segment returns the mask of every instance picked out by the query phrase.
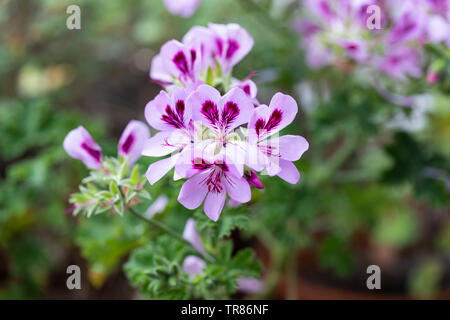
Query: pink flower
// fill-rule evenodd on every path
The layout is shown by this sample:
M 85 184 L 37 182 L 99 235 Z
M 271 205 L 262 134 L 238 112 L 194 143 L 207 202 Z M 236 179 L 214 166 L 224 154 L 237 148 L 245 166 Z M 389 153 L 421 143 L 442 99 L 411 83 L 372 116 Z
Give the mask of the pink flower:
M 404 79 L 408 76 L 415 77 L 420 77 L 422 74 L 422 69 L 421 56 L 420 51 L 416 50 L 412 48 L 404 47 L 395 47 L 389 49 L 385 54 L 385 56 L 380 58 L 375 59 L 375 63 L 378 68 L 384 73 L 394 78 L 400 79 Z
M 301 176 L 292 161 L 297 161 L 310 146 L 304 137 L 292 135 L 268 138 L 283 129 L 293 121 L 298 111 L 297 104 L 293 98 L 282 93 L 278 93 L 273 96 L 269 106 L 263 105 L 256 108 L 251 116 L 248 128 L 248 146 L 249 158 L 247 158 L 247 165 L 257 171 L 260 171 L 265 168 L 270 176 L 277 175 L 284 180 L 292 184 L 296 184 Z
M 144 156 L 159 157 L 164 156 L 187 149 L 190 146 L 193 139 L 194 129 L 191 123 L 192 115 L 192 108 L 187 106 L 188 91 L 185 89 L 173 87 L 170 93 L 162 91 L 151 101 L 147 105 L 145 109 L 145 116 L 149 124 L 154 128 L 162 131 L 158 133 L 146 142 L 142 152 Z M 181 153 L 175 155 L 159 161 L 152 164 L 147 171 L 146 175 L 150 183 L 154 184 L 175 166 Z
M 244 167 L 245 151 L 241 142 L 233 139 L 232 131 L 239 126 L 247 123 L 254 109 L 253 103 L 243 90 L 237 87 L 231 89 L 228 93 L 223 96 L 214 88 L 206 85 L 202 85 L 190 96 L 187 103 L 190 108 L 192 108 L 193 120 L 202 125 L 207 127 L 211 130 L 210 139 L 211 141 L 207 148 L 223 150 L 227 157 L 233 161 L 242 177 Z
M 367 45 L 365 41 L 361 39 L 343 39 L 337 43 L 344 49 L 348 57 L 358 62 L 365 62 L 367 61 L 369 57 Z
M 178 201 L 187 208 L 192 210 L 200 206 L 204 202 L 204 210 L 206 215 L 213 221 L 217 221 L 224 205 L 227 192 L 230 198 L 240 203 L 248 202 L 251 198 L 250 186 L 240 173 L 234 164 L 226 159 L 223 154 L 214 155 L 207 152 L 200 158 L 193 158 L 190 162 L 184 161 L 176 166 L 176 170 L 178 175 L 184 178 L 189 178 L 182 187 L 179 194 Z
M 63 146 L 65 150 L 71 157 L 82 161 L 88 168 L 92 169 L 97 170 L 101 168 L 101 162 L 102 158 L 101 147 L 96 143 L 87 130 L 84 127 L 80 126 L 79 127 L 69 132 L 64 141 Z
M 234 65 L 241 61 L 250 51 L 254 43 L 253 38 L 249 35 L 247 31 L 237 24 L 232 23 L 227 25 L 210 23 L 209 28 L 213 34 L 213 45 L 214 43 L 213 55 L 220 65 L 224 74 L 228 74 Z
M 126 127 L 123 132 L 120 138 L 118 146 L 118 154 L 121 156 L 127 157 L 129 165 L 134 164 L 141 155 L 144 145 L 150 136 L 149 128 L 142 122 L 134 120 L 131 120 Z
M 239 126 L 247 123 L 254 108 L 250 99 L 243 90 L 237 87 L 231 89 L 228 93 L 223 96 L 213 87 L 206 85 L 202 85 L 190 96 L 187 102 L 189 107 L 192 109 L 193 120 L 199 122 L 203 125 L 209 128 L 214 132 L 216 140 L 224 143 L 228 134 L 234 129 Z
M 170 40 L 162 46 L 160 53 L 153 58 L 150 73 L 150 77 L 155 80 L 160 82 L 165 85 L 172 85 L 175 79 L 185 87 L 195 89 L 201 82 L 199 79 L 201 64 L 200 52 L 194 48 L 192 48 L 176 40 Z
M 163 0 L 164 4 L 169 12 L 174 15 L 178 15 L 187 18 L 192 16 L 196 10 L 201 1 L 202 0 Z
M 434 72 L 429 72 L 427 76 L 427 82 L 431 84 L 432 84 L 436 83 L 439 79 L 439 74 L 438 74 Z
M 401 3 L 398 7 L 398 16 L 393 27 L 387 36 L 388 43 L 393 44 L 397 44 L 400 42 L 416 40 L 423 36 L 425 30 L 427 17 L 426 9 L 422 1 L 410 0 Z

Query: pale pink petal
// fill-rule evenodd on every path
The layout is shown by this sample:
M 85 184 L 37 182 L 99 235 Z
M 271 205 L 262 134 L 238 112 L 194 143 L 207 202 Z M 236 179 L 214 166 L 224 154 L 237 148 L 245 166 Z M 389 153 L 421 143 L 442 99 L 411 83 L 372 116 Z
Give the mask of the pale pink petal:
M 163 0 L 164 3 L 167 9 L 170 13 L 174 15 L 178 15 L 185 18 L 188 18 L 192 16 L 196 10 L 201 1 L 202 0 Z
M 209 28 L 214 34 L 216 47 L 214 54 L 221 66 L 224 73 L 228 74 L 234 65 L 235 65 L 247 55 L 253 46 L 254 42 L 252 38 L 245 29 L 234 23 L 225 25 L 221 24 L 214 24 L 210 23 Z
M 235 87 L 222 97 L 219 104 L 220 120 L 222 126 L 226 132 L 228 132 L 239 126 L 248 122 L 252 113 L 254 109 L 254 106 L 251 100 L 240 87 Z
M 177 159 L 178 159 L 178 154 L 158 161 L 150 165 L 146 173 L 146 176 L 150 184 L 152 185 L 158 181 L 174 167 Z
M 230 198 L 238 202 L 243 203 L 250 201 L 251 197 L 251 192 L 250 187 L 248 183 L 245 178 L 241 177 L 237 177 L 228 173 L 225 180 L 224 178 L 224 183 L 226 187 L 227 192 Z
M 153 202 L 148 208 L 145 213 L 145 217 L 149 219 L 161 212 L 166 208 L 169 200 L 167 196 L 165 195 L 161 195 L 155 200 Z
M 191 218 L 189 218 L 186 223 L 183 234 L 183 238 L 185 239 L 195 247 L 201 254 L 206 255 L 206 253 L 204 248 L 199 234 L 195 226 L 195 220 Z
M 252 143 L 248 143 L 247 147 L 247 151 L 245 164 L 252 169 L 256 171 L 261 171 L 267 166 L 269 161 L 267 155 L 262 152 L 257 144 Z
M 295 118 L 298 111 L 298 107 L 296 102 L 291 96 L 280 93 L 276 93 L 273 97 L 270 103 L 269 107 L 271 110 L 270 117 L 273 117 L 276 110 L 279 110 L 281 113 L 281 119 L 277 125 L 270 129 L 270 135 L 281 130 L 290 124 Z M 271 119 L 268 119 L 269 125 Z
M 184 131 L 180 130 L 176 130 L 172 131 L 165 131 L 159 132 L 154 136 L 146 141 L 142 151 L 142 155 L 154 157 L 158 157 L 166 155 L 185 147 L 186 145 L 190 144 L 190 140 Z
M 299 160 L 303 153 L 309 149 L 309 145 L 305 138 L 301 136 L 289 135 L 282 136 L 278 138 L 279 147 L 279 151 L 281 158 L 287 160 L 291 161 L 295 161 Z
M 178 201 L 184 206 L 188 209 L 192 210 L 200 206 L 204 199 L 208 191 L 208 189 L 204 181 L 207 178 L 208 174 L 202 173 L 195 176 L 186 181 L 183 185 L 181 189 L 178 197 Z
M 123 156 L 128 157 L 130 165 L 134 163 L 141 155 L 144 145 L 150 136 L 150 132 L 148 127 L 142 122 L 133 120 L 128 123 L 120 138 L 118 146 L 118 153 Z
M 166 69 L 164 65 L 164 62 L 160 54 L 157 54 L 153 59 L 151 65 L 150 74 L 150 78 L 157 81 L 167 84 L 172 84 L 173 80 L 170 74 Z
M 281 170 L 277 175 L 282 179 L 289 183 L 294 184 L 298 182 L 300 178 L 300 174 L 298 170 L 292 162 L 285 160 L 281 159 L 280 158 L 279 163 Z
M 244 172 L 244 167 L 246 160 L 246 153 L 247 147 L 245 142 L 239 141 L 233 141 L 227 143 L 225 148 L 221 149 L 224 155 L 224 158 L 226 162 L 233 165 L 236 170 L 236 175 L 242 176 Z
M 63 144 L 64 149 L 71 157 L 82 161 L 88 168 L 97 170 L 101 168 L 101 163 L 102 155 L 100 146 L 96 143 L 88 132 L 84 127 L 80 126 L 79 127 L 70 131 L 65 138 Z
M 258 293 L 262 291 L 264 287 L 264 282 L 258 279 L 250 277 L 239 277 L 238 279 L 238 283 L 237 290 L 246 293 L 253 294 Z
M 170 124 L 162 120 L 162 116 L 166 113 L 165 111 L 168 105 L 170 107 L 172 103 L 171 99 L 167 92 L 162 89 L 159 94 L 152 100 L 148 102 L 145 108 L 145 117 L 150 126 L 158 130 L 165 131 L 169 131 L 175 129 Z
M 215 191 L 208 192 L 204 205 L 204 210 L 206 215 L 212 220 L 216 222 L 219 218 L 225 203 L 226 193 L 224 189 L 222 192 L 213 192 Z
M 217 128 L 219 125 L 220 117 L 218 104 L 219 104 L 221 96 L 219 92 L 214 88 L 210 86 L 206 85 L 200 85 L 197 89 L 187 100 L 187 108 L 190 108 L 192 111 L 192 119 L 200 123 L 213 129 Z
M 184 272 L 185 272 L 191 277 L 202 273 L 204 268 L 206 268 L 206 263 L 200 258 L 196 256 L 192 255 L 188 256 L 187 256 L 183 262 L 182 269 L 183 267 Z
M 194 26 L 189 30 L 183 38 L 182 41 L 184 44 L 191 48 L 195 48 L 197 53 L 201 56 L 199 58 L 201 62 L 200 65 L 200 69 L 205 72 L 209 66 L 213 65 L 213 53 L 215 45 L 212 31 L 205 27 L 199 26 Z

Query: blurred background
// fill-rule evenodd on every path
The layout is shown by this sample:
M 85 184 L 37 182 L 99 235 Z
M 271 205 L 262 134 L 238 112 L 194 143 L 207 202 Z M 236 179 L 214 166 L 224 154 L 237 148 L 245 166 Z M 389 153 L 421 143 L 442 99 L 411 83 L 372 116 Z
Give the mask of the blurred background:
M 319 70 L 308 69 L 298 33 L 292 29 L 299 8 L 298 1 L 204 0 L 192 18 L 186 19 L 170 15 L 160 0 L 70 0 L 0 0 L 0 299 L 43 299 L 138 298 L 137 293 L 128 283 L 121 267 L 130 251 L 146 242 L 148 233 L 125 218 L 97 216 L 89 220 L 76 218 L 65 213 L 69 207 L 68 198 L 87 171 L 80 162 L 72 160 L 63 151 L 62 142 L 68 131 L 82 124 L 102 146 L 105 154 L 115 155 L 117 138 L 130 119 L 144 120 L 144 106 L 161 90 L 148 76 L 152 58 L 166 40 L 179 39 L 194 25 L 237 22 L 256 40 L 253 50 L 235 69 L 234 76 L 243 79 L 253 69 L 257 74 L 253 79 L 258 86 L 258 101 L 267 104 L 274 93 L 280 91 L 294 96 L 299 103 L 299 115 L 287 133 L 304 135 L 310 143 L 310 149 L 296 164 L 303 176 L 299 184 L 292 186 L 277 178 L 262 178 L 265 189 L 254 193 L 252 202 L 244 208 L 251 214 L 248 231 L 231 234 L 237 247 L 252 246 L 263 264 L 263 279 L 267 287 L 262 298 L 293 299 L 450 298 L 450 82 L 447 72 L 433 85 L 422 79 L 415 79 L 409 92 L 415 100 L 413 109 L 401 107 L 382 97 L 363 73 L 348 67 L 329 66 Z M 72 263 L 82 266 L 83 290 L 68 290 L 66 286 L 66 267 Z M 81 7 L 81 30 L 68 30 L 66 9 L 71 3 Z M 373 264 L 380 266 L 382 290 L 367 290 L 367 267 Z M 158 194 L 170 184 L 148 188 L 152 194 Z M 181 211 L 181 205 L 172 203 L 167 210 Z M 429 53 L 427 64 L 439 58 Z M 149 158 L 139 160 L 145 167 Z

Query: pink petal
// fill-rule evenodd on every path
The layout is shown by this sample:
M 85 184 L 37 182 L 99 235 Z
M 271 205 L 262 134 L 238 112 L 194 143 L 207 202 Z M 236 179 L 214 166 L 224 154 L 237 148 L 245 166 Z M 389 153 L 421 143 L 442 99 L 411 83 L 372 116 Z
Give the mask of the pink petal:
M 200 258 L 196 256 L 191 255 L 186 257 L 184 261 L 182 266 L 184 271 L 191 277 L 202 273 L 204 268 L 206 268 L 206 263 Z
M 291 96 L 278 93 L 273 96 L 269 107 L 262 105 L 256 108 L 251 116 L 249 123 L 249 141 L 253 142 L 257 140 L 261 140 L 283 129 L 293 121 L 298 111 L 297 103 L 295 101 Z
M 196 10 L 201 1 L 202 0 L 163 0 L 166 7 L 169 12 L 174 15 L 178 15 L 185 18 L 188 18 L 192 16 Z
M 232 169 L 236 169 L 235 174 L 238 176 L 242 176 L 244 172 L 244 165 L 246 161 L 246 143 L 238 141 L 235 141 L 227 143 L 225 148 L 221 149 L 224 155 L 224 158 L 227 164 L 232 164 Z
M 199 234 L 195 226 L 195 220 L 191 218 L 187 220 L 184 230 L 183 234 L 183 238 L 185 239 L 195 247 L 198 251 L 204 255 L 206 254 L 204 247 Z
M 161 212 L 166 208 L 169 200 L 167 196 L 165 195 L 161 195 L 155 200 L 153 202 L 148 208 L 145 213 L 145 217 L 149 219 Z
M 166 122 L 162 120 L 162 117 L 165 113 L 165 109 L 169 104 L 169 107 L 172 103 L 171 99 L 167 92 L 162 89 L 159 94 L 152 100 L 148 102 L 145 108 L 145 117 L 148 123 L 155 129 L 163 131 L 169 131 L 175 129 Z
M 204 205 L 204 210 L 206 215 L 212 220 L 216 222 L 219 218 L 225 203 L 226 193 L 225 191 L 219 192 L 212 192 L 212 191 L 207 194 L 206 199 Z
M 279 151 L 281 158 L 287 160 L 291 161 L 295 161 L 299 160 L 303 153 L 309 149 L 309 145 L 305 138 L 301 136 L 290 135 L 281 136 L 278 140 L 279 146 Z
M 269 107 L 271 110 L 271 116 L 273 116 L 274 111 L 277 110 L 281 111 L 282 117 L 280 123 L 275 128 L 270 130 L 271 134 L 272 134 L 281 130 L 290 124 L 295 118 L 298 111 L 298 107 L 296 102 L 291 96 L 280 93 L 276 93 L 272 98 Z
M 206 177 L 207 179 L 207 174 L 203 173 L 198 175 L 191 178 L 184 183 L 181 189 L 178 197 L 178 201 L 184 206 L 188 209 L 192 210 L 200 206 L 204 199 L 208 191 L 207 186 L 203 183 Z
M 258 293 L 262 291 L 264 287 L 264 282 L 258 279 L 250 277 L 239 277 L 238 280 L 238 285 L 237 290 L 242 292 L 251 294 Z
M 225 25 L 219 24 L 214 24 L 210 23 L 209 28 L 214 34 L 217 46 L 215 51 L 215 55 L 222 67 L 224 73 L 228 74 L 232 67 L 244 58 L 249 52 L 253 46 L 254 42 L 252 38 L 245 29 L 234 23 Z
M 251 197 L 251 192 L 250 187 L 248 183 L 245 178 L 241 177 L 237 177 L 233 175 L 228 174 L 226 178 L 224 183 L 228 194 L 230 198 L 238 202 L 243 203 L 250 201 Z
M 184 44 L 191 48 L 195 48 L 197 53 L 199 54 L 200 63 L 201 67 L 199 68 L 203 71 L 206 71 L 208 67 L 213 65 L 214 59 L 213 60 L 214 40 L 212 31 L 205 27 L 199 26 L 194 26 L 189 30 L 183 38 L 182 41 Z
M 254 109 L 253 103 L 249 97 L 245 93 L 241 88 L 235 87 L 222 97 L 219 105 L 219 109 L 221 114 L 221 124 L 225 127 L 227 132 L 228 132 L 239 126 L 248 122 L 252 113 Z
M 252 169 L 259 172 L 260 171 L 264 169 L 268 164 L 269 160 L 267 156 L 262 152 L 261 151 L 258 145 L 253 143 L 248 143 L 247 148 L 247 152 L 245 164 Z
M 294 184 L 298 182 L 300 178 L 300 174 L 298 170 L 292 162 L 285 160 L 281 159 L 280 158 L 279 163 L 281 170 L 277 175 L 282 179 L 289 183 Z
M 101 161 L 102 157 L 101 150 L 100 146 L 96 143 L 88 132 L 84 127 L 80 126 L 79 127 L 69 132 L 65 138 L 63 144 L 64 149 L 71 157 L 82 161 L 88 168 L 97 170 L 101 168 Z
M 173 82 L 173 80 L 170 74 L 166 69 L 164 65 L 164 62 L 160 54 L 157 54 L 153 59 L 151 65 L 150 74 L 150 78 L 154 80 L 169 84 Z
M 154 128 L 158 130 L 165 131 L 188 128 L 191 118 L 192 113 L 190 108 L 186 107 L 186 100 L 189 92 L 185 89 L 174 87 L 169 95 L 163 90 L 151 101 L 146 105 L 145 112 L 145 116 L 148 123 Z
M 176 130 L 172 131 L 167 131 L 159 132 L 154 136 L 146 141 L 142 151 L 142 155 L 153 157 L 161 157 L 176 151 L 184 147 L 190 143 L 190 139 L 186 135 L 184 131 L 180 130 Z
M 134 163 L 140 156 L 145 143 L 150 136 L 149 128 L 142 122 L 133 120 L 128 123 L 119 140 L 118 149 L 118 154 L 128 157 L 130 165 Z
M 171 76 L 173 76 L 184 84 L 195 83 L 198 79 L 200 71 L 200 66 L 201 62 L 197 59 L 195 49 L 188 48 L 186 45 L 176 40 L 170 40 L 164 44 L 161 48 L 160 54 L 165 68 Z M 195 58 L 193 55 L 194 52 Z
M 146 176 L 150 184 L 152 185 L 158 181 L 173 168 L 178 158 L 178 155 L 173 155 L 173 156 L 160 160 L 150 165 L 146 173 Z
M 192 117 L 194 121 L 197 121 L 204 125 L 214 129 L 219 125 L 220 118 L 218 106 L 221 96 L 219 92 L 214 88 L 210 86 L 206 85 L 200 85 L 197 89 L 187 100 L 187 107 L 192 110 Z

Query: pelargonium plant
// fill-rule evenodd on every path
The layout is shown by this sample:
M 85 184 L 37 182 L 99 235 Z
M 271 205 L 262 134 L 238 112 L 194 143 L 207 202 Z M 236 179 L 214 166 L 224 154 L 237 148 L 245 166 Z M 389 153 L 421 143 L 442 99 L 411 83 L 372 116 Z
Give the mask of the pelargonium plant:
M 250 201 L 252 196 L 251 188 L 260 189 L 264 188 L 257 174 L 276 176 L 294 185 L 300 180 L 300 173 L 294 164 L 309 147 L 305 138 L 293 135 L 279 135 L 280 131 L 293 122 L 298 112 L 297 102 L 290 96 L 279 92 L 275 94 L 268 105 L 260 105 L 256 98 L 257 86 L 250 78 L 239 80 L 232 77 L 233 67 L 248 54 L 253 46 L 253 40 L 246 30 L 236 24 L 220 25 L 211 23 L 208 28 L 197 26 L 192 28 L 181 41 L 172 40 L 163 45 L 160 52 L 152 61 L 150 77 L 165 88 L 145 106 L 145 117 L 149 125 L 157 131 L 150 139 L 149 129 L 144 123 L 134 120 L 129 123 L 119 140 L 118 157 L 103 157 L 100 147 L 82 126 L 68 133 L 63 146 L 71 157 L 82 160 L 92 173 L 82 181 L 79 193 L 73 194 L 70 200 L 74 214 L 96 215 L 106 212 L 124 215 L 128 212 L 161 231 L 160 236 L 143 248 L 139 248 L 125 267 L 131 282 L 153 297 L 185 298 L 190 297 L 227 297 L 238 288 L 247 292 L 262 291 L 262 284 L 258 279 L 260 268 L 249 249 L 239 251 L 233 258 L 230 241 L 225 239 L 230 231 L 217 231 L 214 225 L 219 223 L 228 196 L 233 207 Z M 145 187 L 145 179 L 153 186 L 172 171 L 173 180 L 184 180 L 177 199 L 185 208 L 197 211 L 187 222 L 183 235 L 159 219 L 158 215 L 149 216 L 138 212 L 136 204 L 151 201 L 151 187 Z M 152 163 L 143 177 L 136 162 L 140 155 L 165 158 Z M 207 222 L 199 214 L 202 203 Z M 240 223 L 229 223 L 233 227 Z M 216 231 L 216 237 L 209 236 Z M 198 232 L 196 224 L 201 226 Z
M 441 60 L 437 60 L 426 68 L 427 63 L 426 48 L 429 47 L 445 56 L 445 52 L 450 46 L 450 2 L 446 0 L 406 0 L 398 1 L 368 0 L 341 0 L 337 1 L 321 0 L 309 0 L 305 2 L 295 27 L 302 35 L 301 46 L 306 50 L 306 61 L 309 67 L 314 69 L 321 68 L 328 65 L 332 65 L 344 70 L 356 67 L 364 68 L 373 74 L 375 88 L 379 90 L 382 95 L 388 98 L 393 96 L 386 92 L 377 79 L 381 74 L 386 79 L 403 82 L 413 78 L 421 78 L 424 73 L 428 72 L 428 82 L 433 83 L 439 80 L 439 73 L 443 71 L 444 65 Z M 411 100 L 405 99 L 395 99 L 398 104 L 409 104 Z

